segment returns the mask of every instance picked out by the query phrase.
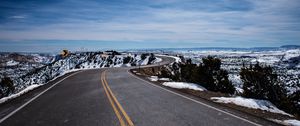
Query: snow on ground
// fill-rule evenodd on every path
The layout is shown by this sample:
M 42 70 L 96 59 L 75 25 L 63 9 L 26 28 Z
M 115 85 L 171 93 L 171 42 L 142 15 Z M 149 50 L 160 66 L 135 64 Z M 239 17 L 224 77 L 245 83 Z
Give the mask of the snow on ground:
M 295 49 L 291 50 L 287 50 L 285 53 L 284 58 L 287 60 L 294 57 L 300 56 L 300 49 Z
M 216 102 L 221 103 L 229 103 L 234 104 L 236 105 L 245 107 L 254 109 L 258 109 L 268 111 L 270 112 L 282 114 L 291 116 L 293 115 L 288 114 L 283 111 L 279 109 L 274 105 L 270 102 L 266 100 L 261 100 L 248 98 L 238 97 L 212 97 L 210 98 Z
M 237 92 L 239 93 L 243 93 L 242 85 L 242 81 L 239 74 L 229 74 L 228 78 L 232 83 L 235 87 Z
M 154 63 L 157 63 L 162 62 L 162 59 L 157 57 L 156 57 L 154 61 Z
M 280 61 L 280 58 L 278 57 L 272 56 L 268 56 L 262 57 L 264 56 L 260 57 L 259 57 L 255 59 L 251 60 L 251 62 L 257 62 L 257 61 L 261 63 L 273 64 Z
M 131 64 L 129 63 L 125 64 L 117 64 L 112 67 L 131 67 Z
M 239 87 L 235 87 L 237 93 L 241 93 L 240 94 L 244 92 L 244 90 L 243 89 Z
M 228 78 L 235 86 L 241 85 L 242 81 L 239 74 L 230 74 L 229 73 Z
M 149 56 L 147 56 L 146 59 L 142 60 L 141 59 L 140 65 L 147 65 L 149 60 Z
M 170 81 L 172 79 L 168 78 L 159 78 L 160 81 Z
M 50 57 L 52 56 L 43 56 L 39 54 L 29 54 L 34 57 L 35 58 L 33 58 L 35 62 L 40 63 L 51 63 L 52 60 L 54 60 Z
M 176 63 L 182 62 L 180 61 L 182 60 L 178 57 L 169 55 L 156 55 L 159 56 L 163 56 L 167 57 L 174 58 Z
M 5 65 L 10 66 L 14 66 L 19 64 L 19 62 L 12 60 L 9 61 L 5 63 L 7 64 Z
M 201 91 L 205 91 L 206 89 L 203 87 L 197 84 L 193 83 L 179 82 L 164 82 L 163 85 L 166 86 L 173 88 L 182 89 L 189 89 Z
M 0 104 L 5 102 L 11 99 L 21 96 L 21 95 L 26 93 L 42 85 L 34 84 L 32 85 L 31 85 L 26 88 L 18 93 L 10 95 L 11 96 L 5 97 L 0 99 Z
M 156 76 L 151 76 L 147 78 L 151 81 L 159 81 L 157 80 L 164 81 L 170 81 L 170 79 L 168 78 L 159 78 Z
M 170 56 L 168 57 L 174 58 L 176 63 L 182 62 L 180 61 L 182 60 L 178 57 L 174 56 Z
M 300 126 L 300 121 L 298 120 L 293 119 L 289 120 L 284 120 L 283 123 L 288 125 L 295 126 Z
M 152 76 L 147 78 L 151 81 L 158 81 L 158 77 L 156 76 Z

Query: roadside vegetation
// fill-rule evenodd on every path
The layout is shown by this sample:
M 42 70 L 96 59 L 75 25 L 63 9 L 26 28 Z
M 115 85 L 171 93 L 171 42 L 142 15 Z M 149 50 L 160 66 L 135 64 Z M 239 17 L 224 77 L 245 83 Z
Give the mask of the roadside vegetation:
M 297 91 L 292 94 L 289 95 L 286 90 L 284 86 L 284 83 L 278 78 L 278 74 L 269 66 L 262 66 L 257 62 L 254 66 L 250 64 L 249 68 L 245 66 L 241 69 L 240 75 L 243 83 L 243 89 L 244 91 L 242 95 L 245 97 L 250 98 L 269 100 L 271 102 L 279 108 L 289 113 L 299 116 L 300 112 L 300 108 L 299 104 L 300 100 L 300 91 Z
M 274 71 L 272 67 L 268 66 L 261 66 L 258 61 L 256 64 L 247 66 L 243 65 L 240 72 L 240 76 L 243 84 L 243 93 L 237 93 L 233 84 L 228 78 L 228 72 L 221 68 L 221 59 L 209 56 L 202 58 L 202 63 L 198 64 L 193 64 L 190 59 L 185 60 L 183 59 L 184 62 L 180 63 L 174 63 L 166 68 L 161 70 L 158 76 L 162 78 L 169 78 L 175 81 L 178 81 L 194 83 L 204 87 L 209 91 L 218 92 L 233 96 L 242 96 L 248 98 L 260 99 L 269 101 L 275 105 L 282 110 L 289 113 L 299 117 L 300 109 L 299 102 L 300 104 L 300 91 L 297 91 L 291 94 L 289 94 L 286 90 L 285 84 L 279 79 L 279 75 Z
M 15 88 L 13 84 L 13 80 L 12 82 L 11 78 L 7 77 L 5 77 L 1 79 L 0 84 L 0 98 L 8 96 L 9 94 L 14 92 Z
M 221 69 L 221 60 L 217 58 L 214 58 L 209 56 L 210 57 L 203 58 L 202 61 L 204 62 L 198 65 L 194 64 L 192 64 L 191 60 L 186 60 L 188 61 L 184 64 L 180 64 L 179 66 L 181 70 L 180 74 L 180 78 L 182 82 L 183 81 L 195 83 L 199 84 L 209 90 L 219 92 L 225 93 L 232 94 L 236 91 L 232 83 L 229 81 L 228 76 L 228 72 L 225 70 Z
M 154 54 L 152 53 L 142 53 L 141 56 L 141 60 L 145 60 L 148 56 L 149 58 L 147 64 L 150 64 L 156 59 Z

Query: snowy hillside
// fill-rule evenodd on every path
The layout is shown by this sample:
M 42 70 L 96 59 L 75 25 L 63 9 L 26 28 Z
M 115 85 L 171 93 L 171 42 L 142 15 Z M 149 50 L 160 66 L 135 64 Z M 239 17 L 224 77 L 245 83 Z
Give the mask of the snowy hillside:
M 0 79 L 4 77 L 2 76 L 17 77 L 23 75 L 24 75 L 29 71 L 42 67 L 52 62 L 50 61 L 53 61 L 54 57 L 54 56 L 50 54 L 34 54 L 26 53 L 22 54 L 18 53 L 0 53 Z

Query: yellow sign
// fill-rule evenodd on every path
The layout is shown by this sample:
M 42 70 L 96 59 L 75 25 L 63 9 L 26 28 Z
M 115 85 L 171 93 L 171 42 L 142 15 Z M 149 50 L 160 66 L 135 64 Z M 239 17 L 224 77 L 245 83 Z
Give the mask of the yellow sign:
M 61 52 L 61 56 L 64 57 L 68 56 L 69 55 L 69 51 L 68 50 L 64 50 Z

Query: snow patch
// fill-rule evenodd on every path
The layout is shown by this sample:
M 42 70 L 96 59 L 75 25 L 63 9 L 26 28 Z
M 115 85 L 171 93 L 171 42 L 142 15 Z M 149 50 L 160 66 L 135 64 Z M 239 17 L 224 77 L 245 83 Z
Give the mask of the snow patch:
M 168 78 L 159 78 L 160 81 L 170 81 L 172 79 Z
M 168 78 L 159 78 L 156 76 L 151 76 L 147 78 L 149 79 L 149 80 L 154 82 L 155 81 L 159 81 L 157 80 L 162 81 L 170 81 L 172 79 Z
M 147 56 L 146 59 L 142 60 L 141 59 L 140 65 L 147 65 L 149 60 L 149 56 Z
M 237 93 L 243 93 L 245 91 L 243 89 L 239 87 L 235 87 Z
M 158 81 L 158 77 L 156 76 L 152 76 L 147 78 L 151 81 Z
M 157 57 L 156 57 L 154 61 L 154 63 L 157 63 L 162 62 L 162 59 Z
M 42 85 L 34 84 L 32 85 L 31 85 L 26 88 L 18 93 L 10 95 L 11 96 L 5 97 L 0 99 L 0 104 L 5 102 L 11 99 L 21 96 L 21 95 L 26 93 Z
M 242 85 L 242 81 L 239 74 L 230 74 L 229 73 L 228 78 L 232 83 L 235 87 L 237 92 L 239 93 L 243 93 Z
M 158 56 L 162 56 L 167 57 L 174 58 L 176 63 L 182 62 L 180 58 L 175 56 L 167 55 L 156 55 Z
M 300 126 L 300 121 L 299 120 L 291 119 L 289 120 L 284 120 L 283 123 L 293 126 Z
M 291 116 L 293 115 L 288 114 L 283 111 L 279 109 L 274 105 L 270 102 L 266 100 L 261 100 L 248 98 L 238 97 L 212 97 L 210 98 L 216 102 L 221 103 L 229 103 L 234 104 L 236 105 L 245 107 L 254 109 L 258 109 L 267 111 L 275 113 L 283 114 L 286 115 Z
M 170 56 L 168 57 L 174 58 L 176 63 L 182 62 L 180 61 L 182 60 L 178 57 L 174 56 Z
M 285 60 L 291 59 L 291 58 L 300 56 L 300 49 L 294 49 L 290 50 L 287 50 L 284 55 Z
M 193 83 L 179 82 L 164 82 L 163 85 L 166 86 L 173 88 L 182 89 L 190 89 L 199 91 L 203 91 L 207 90 L 203 87 L 197 84 Z
M 19 64 L 19 62 L 12 60 L 9 61 L 5 63 L 7 64 L 5 65 L 10 66 L 14 66 Z

